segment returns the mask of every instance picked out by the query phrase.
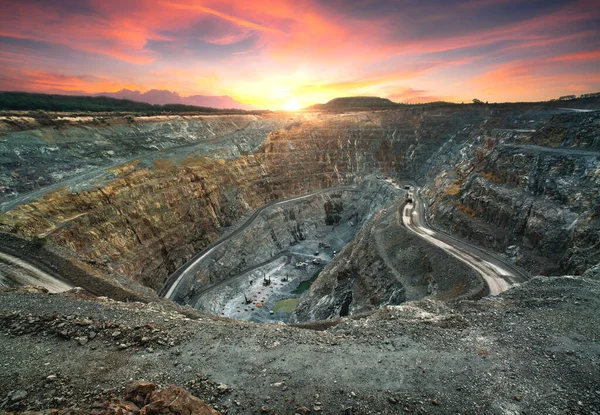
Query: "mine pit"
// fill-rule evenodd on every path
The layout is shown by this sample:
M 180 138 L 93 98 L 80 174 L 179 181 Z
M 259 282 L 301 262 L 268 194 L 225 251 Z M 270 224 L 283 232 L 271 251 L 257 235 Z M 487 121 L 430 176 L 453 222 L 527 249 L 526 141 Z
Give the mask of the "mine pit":
M 309 286 L 328 261 L 324 260 L 320 265 L 303 262 L 304 256 L 296 254 L 291 254 L 278 258 L 264 266 L 238 276 L 226 285 L 219 286 L 197 298 L 191 304 L 195 308 L 217 314 L 228 317 L 259 322 L 278 321 L 287 322 L 294 307 L 298 302 L 301 295 Z M 306 266 L 298 267 L 299 264 L 306 264 Z
M 18 259 L 0 255 L 0 409 L 12 413 L 126 413 L 146 413 L 160 403 L 188 401 L 192 394 L 222 414 L 527 413 L 593 413 L 600 407 L 597 312 L 600 308 L 600 209 L 597 184 L 600 113 L 560 109 L 571 102 L 460 105 L 439 103 L 346 111 L 337 100 L 332 110 L 285 113 L 114 117 L 53 124 L 49 114 L 31 111 L 35 118 L 0 119 L 0 251 Z M 598 98 L 572 101 L 573 108 L 600 108 Z M 341 100 L 360 103 L 364 97 Z M 53 277 L 68 285 L 56 287 Z
M 272 207 L 267 207 L 251 222 L 234 224 L 231 228 L 244 227 L 242 231 L 231 237 L 225 236 L 215 249 L 188 268 L 184 277 L 162 288 L 166 292 L 172 291 L 171 298 L 178 302 L 216 315 L 256 322 L 287 322 L 303 294 L 318 275 L 354 237 L 363 223 L 369 220 L 381 209 L 400 197 L 403 192 L 394 181 L 378 179 L 374 176 L 352 189 L 326 189 L 318 194 L 282 204 L 275 202 Z

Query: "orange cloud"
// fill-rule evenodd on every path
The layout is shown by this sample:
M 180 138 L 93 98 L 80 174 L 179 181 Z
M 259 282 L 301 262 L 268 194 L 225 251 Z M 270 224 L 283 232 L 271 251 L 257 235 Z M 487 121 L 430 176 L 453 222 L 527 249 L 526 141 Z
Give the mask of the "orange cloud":
M 147 29 L 141 27 L 128 19 L 113 20 L 101 19 L 95 19 L 84 16 L 73 15 L 68 21 L 63 21 L 59 13 L 49 4 L 38 5 L 35 9 L 24 4 L 17 4 L 10 14 L 5 12 L 0 19 L 0 36 L 60 44 L 81 51 L 112 57 L 128 62 L 139 64 L 148 64 L 155 60 L 155 56 L 142 48 L 149 36 Z
M 510 100 L 539 100 L 555 98 L 558 90 L 561 96 L 575 89 L 579 91 L 600 89 L 600 73 L 580 72 L 552 73 L 547 65 L 553 59 L 531 59 L 526 61 L 502 64 L 468 82 L 478 88 L 478 90 L 488 95 L 498 97 L 497 101 Z M 572 88 L 574 80 L 582 81 L 585 86 L 580 83 L 576 88 Z M 532 91 L 537 91 L 536 98 L 532 98 Z M 569 63 L 568 59 L 562 61 Z
M 135 89 L 139 87 L 137 84 L 124 83 L 117 79 L 90 75 L 76 76 L 38 71 L 14 71 L 7 68 L 1 68 L 4 74 L 5 82 L 0 78 L 0 90 L 12 90 L 15 88 L 10 85 L 18 84 L 22 90 L 51 93 L 89 93 L 91 94 L 114 90 L 119 90 L 124 88 Z
M 600 50 L 593 50 L 591 51 L 576 52 L 572 53 L 558 56 L 550 58 L 548 61 L 553 62 L 562 62 L 567 61 L 571 62 L 576 61 L 600 60 Z

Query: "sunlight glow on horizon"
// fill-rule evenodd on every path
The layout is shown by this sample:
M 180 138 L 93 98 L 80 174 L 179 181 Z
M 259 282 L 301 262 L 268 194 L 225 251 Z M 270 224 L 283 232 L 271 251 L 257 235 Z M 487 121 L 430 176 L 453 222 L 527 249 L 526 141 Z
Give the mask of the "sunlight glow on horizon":
M 283 110 L 288 111 L 297 111 L 303 108 L 302 104 L 294 97 L 285 102 L 283 106 Z
M 6 13 L 0 14 L 0 90 L 84 95 L 125 90 L 151 91 L 156 100 L 175 92 L 182 97 L 206 96 L 227 97 L 256 108 L 293 111 L 342 96 L 379 96 L 403 103 L 420 103 L 436 101 L 469 102 L 474 98 L 492 102 L 546 100 L 566 95 L 600 91 L 600 11 L 596 0 L 563 0 L 520 2 L 512 0 L 432 0 L 428 2 L 410 2 L 400 9 L 393 0 L 338 0 L 171 0 L 164 2 L 137 0 L 133 6 L 114 0 L 88 0 L 73 8 L 69 2 L 30 0 L 7 0 Z

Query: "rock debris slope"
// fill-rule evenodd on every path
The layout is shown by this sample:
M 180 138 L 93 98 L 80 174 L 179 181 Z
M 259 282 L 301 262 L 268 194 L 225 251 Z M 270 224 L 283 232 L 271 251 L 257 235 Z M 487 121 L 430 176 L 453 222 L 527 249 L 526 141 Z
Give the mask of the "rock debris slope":
M 222 413 L 237 414 L 268 413 L 273 414 L 302 413 L 299 408 L 307 408 L 312 413 L 355 414 L 440 413 L 566 413 L 591 414 L 600 404 L 597 312 L 600 307 L 599 281 L 578 277 L 535 278 L 494 298 L 446 303 L 438 300 L 424 300 L 382 309 L 368 316 L 330 321 L 324 332 L 276 324 L 258 324 L 197 314 L 186 314 L 154 304 L 109 302 L 37 293 L 0 292 L 0 353 L 5 357 L 0 368 L 0 405 L 7 410 L 77 407 L 84 408 L 123 395 L 122 388 L 132 379 L 143 379 L 161 386 L 178 384 Z
M 472 141 L 442 167 L 425 192 L 430 202 L 429 214 L 432 221 L 452 232 L 511 257 L 534 274 L 580 274 L 600 261 L 600 146 L 597 141 L 600 134 L 600 113 L 556 115 L 534 132 L 522 132 L 496 129 L 489 131 L 481 129 L 474 131 Z
M 485 286 L 472 269 L 454 259 L 440 249 L 432 246 L 409 232 L 402 223 L 401 212 L 402 203 L 397 203 L 382 211 L 372 222 L 362 228 L 359 234 L 321 274 L 309 292 L 302 299 L 291 319 L 295 322 L 326 319 L 369 311 L 376 309 L 383 305 L 397 305 L 407 301 L 417 300 L 429 296 L 440 298 L 479 297 L 486 294 Z

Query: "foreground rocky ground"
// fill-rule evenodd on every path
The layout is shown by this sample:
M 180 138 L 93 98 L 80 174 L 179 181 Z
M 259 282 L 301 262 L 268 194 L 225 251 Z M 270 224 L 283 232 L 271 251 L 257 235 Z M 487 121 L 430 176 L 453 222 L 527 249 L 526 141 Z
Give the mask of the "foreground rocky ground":
M 274 324 L 258 324 L 206 316 L 193 310 L 152 303 L 123 303 L 89 296 L 81 292 L 58 294 L 18 291 L 0 292 L 0 408 L 9 411 L 76 408 L 106 408 L 105 402 L 123 397 L 126 383 L 142 379 L 163 387 L 173 383 L 189 391 L 222 413 L 237 414 L 267 413 L 388 414 L 406 413 L 565 414 L 595 414 L 600 406 L 600 330 L 596 320 L 600 306 L 600 284 L 593 272 L 584 277 L 537 277 L 496 297 L 447 303 L 428 299 L 379 310 L 371 314 L 297 327 Z
M 22 415 L 103 415 L 107 414 L 114 415 L 171 415 L 184 414 L 207 415 L 219 415 L 219 413 L 203 401 L 195 397 L 183 388 L 172 385 L 157 390 L 155 383 L 143 381 L 134 381 L 127 384 L 124 399 L 114 398 L 104 400 L 98 397 L 91 407 L 85 409 L 73 407 L 60 410 L 56 409 L 23 412 Z M 16 402 L 26 397 L 26 392 L 21 390 L 11 394 L 11 400 Z M 56 377 L 52 374 L 48 380 L 54 381 Z

